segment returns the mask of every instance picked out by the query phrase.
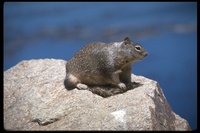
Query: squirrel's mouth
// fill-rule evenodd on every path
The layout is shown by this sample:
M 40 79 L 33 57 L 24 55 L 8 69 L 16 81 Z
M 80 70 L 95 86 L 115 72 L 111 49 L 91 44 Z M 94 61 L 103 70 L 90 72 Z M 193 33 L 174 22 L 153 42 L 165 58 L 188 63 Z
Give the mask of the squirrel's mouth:
M 146 52 L 145 52 L 141 54 L 144 56 L 141 56 L 140 60 L 141 60 L 149 54 Z
M 148 54 L 149 53 L 146 52 L 142 53 L 143 57 L 141 58 L 142 59 L 148 55 Z

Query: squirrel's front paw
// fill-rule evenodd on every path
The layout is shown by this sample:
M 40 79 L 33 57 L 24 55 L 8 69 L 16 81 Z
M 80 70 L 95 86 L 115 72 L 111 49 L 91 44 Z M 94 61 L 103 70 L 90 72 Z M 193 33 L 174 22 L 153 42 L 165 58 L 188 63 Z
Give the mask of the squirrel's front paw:
M 126 89 L 126 85 L 123 83 L 119 83 L 118 85 L 120 88 L 121 89 L 125 91 Z
M 78 83 L 77 86 L 78 89 L 83 90 L 87 90 L 88 88 L 88 86 L 84 84 L 80 83 Z

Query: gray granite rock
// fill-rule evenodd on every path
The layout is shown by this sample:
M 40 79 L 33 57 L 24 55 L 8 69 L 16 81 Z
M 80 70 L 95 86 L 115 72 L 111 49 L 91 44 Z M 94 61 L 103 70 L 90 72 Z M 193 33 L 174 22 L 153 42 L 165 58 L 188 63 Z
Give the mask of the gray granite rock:
M 173 112 L 157 82 L 141 76 L 132 75 L 132 81 L 142 84 L 141 85 L 133 89 L 131 89 L 126 92 L 105 98 L 86 90 L 80 90 L 74 89 L 69 91 L 65 87 L 63 83 L 65 76 L 65 60 L 47 59 L 41 59 L 39 60 L 35 60 L 23 61 L 10 69 L 4 72 L 4 128 L 7 130 L 191 130 L 187 121 Z

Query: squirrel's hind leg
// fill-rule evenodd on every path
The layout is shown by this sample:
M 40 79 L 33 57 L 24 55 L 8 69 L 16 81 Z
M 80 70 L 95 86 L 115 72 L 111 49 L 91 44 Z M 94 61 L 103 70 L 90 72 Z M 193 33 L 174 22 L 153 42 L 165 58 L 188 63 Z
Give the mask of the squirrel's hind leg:
M 84 84 L 80 83 L 82 82 L 72 74 L 70 74 L 68 73 L 65 78 L 64 84 L 66 89 L 71 90 L 77 87 L 78 89 L 83 90 L 88 89 L 88 86 Z

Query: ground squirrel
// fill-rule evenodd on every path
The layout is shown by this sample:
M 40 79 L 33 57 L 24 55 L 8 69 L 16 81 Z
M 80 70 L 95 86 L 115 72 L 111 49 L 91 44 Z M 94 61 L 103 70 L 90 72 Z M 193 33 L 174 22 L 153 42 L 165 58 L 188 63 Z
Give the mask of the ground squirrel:
M 67 89 L 71 89 L 75 88 L 82 89 L 88 89 L 88 86 L 94 86 L 111 85 L 116 86 L 122 90 L 126 90 L 126 84 L 130 83 L 131 81 L 131 66 L 133 62 L 138 61 L 143 59 L 147 54 L 146 50 L 139 44 L 131 41 L 127 36 L 122 42 L 114 42 L 107 44 L 100 42 L 94 42 L 87 45 L 78 51 L 66 64 L 66 72 L 65 85 Z

